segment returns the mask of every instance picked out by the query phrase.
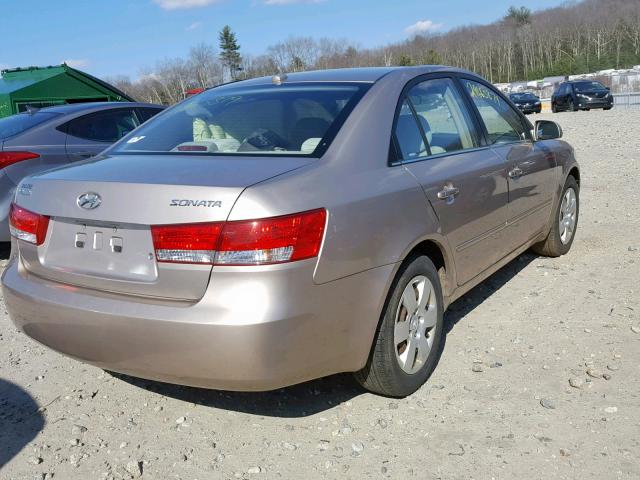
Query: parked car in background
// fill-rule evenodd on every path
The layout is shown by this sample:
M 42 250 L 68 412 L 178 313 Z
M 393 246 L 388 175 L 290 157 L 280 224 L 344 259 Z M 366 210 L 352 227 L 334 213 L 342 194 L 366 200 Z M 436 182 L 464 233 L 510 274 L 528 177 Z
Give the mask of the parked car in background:
M 601 108 L 605 110 L 610 110 L 613 106 L 614 100 L 610 90 L 601 83 L 597 81 L 585 80 L 575 80 L 561 83 L 551 97 L 551 106 L 552 112 L 586 110 Z
M 248 80 L 209 89 L 163 112 L 93 160 L 31 176 L 19 186 L 11 212 L 13 255 L 1 278 L 5 304 L 15 324 L 30 337 L 58 351 L 108 370 L 175 383 L 230 390 L 269 390 L 340 372 L 352 372 L 367 390 L 399 398 L 418 390 L 437 365 L 444 342 L 443 313 L 449 304 L 530 247 L 543 255 L 560 256 L 570 250 L 578 221 L 580 173 L 571 146 L 560 139 L 562 131 L 555 122 L 540 120 L 534 126 L 488 81 L 463 69 L 430 66 L 330 70 Z
M 542 106 L 540 98 L 532 93 L 528 92 L 524 92 L 522 93 L 513 93 L 509 94 L 510 100 L 525 114 L 537 113 L 541 113 Z
M 0 119 L 0 242 L 10 240 L 8 221 L 9 208 L 14 196 L 16 186 L 25 176 L 94 156 L 133 130 L 138 126 L 162 110 L 162 106 L 142 103 L 118 102 L 101 102 L 99 103 L 82 103 L 39 109 L 30 109 L 26 112 L 17 114 Z

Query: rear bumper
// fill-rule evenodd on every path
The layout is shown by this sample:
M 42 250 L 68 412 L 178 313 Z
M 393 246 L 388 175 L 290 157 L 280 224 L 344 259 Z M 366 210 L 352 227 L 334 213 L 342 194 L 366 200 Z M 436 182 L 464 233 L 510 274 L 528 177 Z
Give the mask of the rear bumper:
M 24 270 L 19 259 L 13 259 L 1 277 L 6 306 L 15 325 L 33 339 L 59 352 L 99 367 L 135 376 L 173 383 L 218 389 L 252 391 L 273 389 L 340 372 L 357 370 L 365 366 L 394 265 L 378 268 L 322 285 L 313 285 L 312 276 L 315 260 L 299 262 L 285 266 L 253 267 L 253 271 L 235 272 L 228 267 L 214 273 L 205 296 L 195 304 L 159 301 L 93 291 L 45 280 Z

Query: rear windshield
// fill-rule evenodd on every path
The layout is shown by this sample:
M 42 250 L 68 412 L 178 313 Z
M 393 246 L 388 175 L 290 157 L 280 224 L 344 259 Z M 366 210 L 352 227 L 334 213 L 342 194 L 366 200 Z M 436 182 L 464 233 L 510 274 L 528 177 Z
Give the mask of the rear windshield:
M 61 115 L 59 113 L 45 112 L 37 112 L 35 113 L 21 113 L 0 119 L 0 139 L 4 139 L 21 133 L 37 125 Z
M 307 84 L 290 84 L 215 88 L 190 98 L 152 119 L 116 145 L 112 151 L 118 153 L 179 153 L 219 155 L 288 155 L 319 156 L 324 152 L 350 112 L 368 88 L 368 84 L 331 83 Z
M 607 88 L 599 82 L 595 81 L 582 81 L 580 82 L 575 82 L 574 87 L 577 92 L 583 92 L 597 90 L 603 90 Z

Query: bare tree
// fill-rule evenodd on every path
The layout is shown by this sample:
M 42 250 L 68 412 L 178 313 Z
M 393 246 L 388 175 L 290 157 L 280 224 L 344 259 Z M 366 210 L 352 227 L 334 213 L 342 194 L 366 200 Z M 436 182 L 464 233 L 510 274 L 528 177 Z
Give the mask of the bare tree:
M 221 83 L 223 74 L 222 70 L 222 66 L 218 61 L 218 57 L 213 47 L 204 43 L 202 43 L 190 49 L 189 58 L 189 67 L 194 80 L 200 88 L 205 88 Z
M 235 42 L 233 52 L 240 65 L 238 78 L 248 78 L 286 72 L 319 69 L 385 65 L 444 64 L 472 69 L 494 82 L 538 79 L 547 76 L 583 73 L 610 68 L 622 68 L 640 64 L 640 2 L 636 0 L 584 0 L 577 2 L 570 2 L 558 7 L 533 12 L 525 7 L 511 7 L 501 19 L 489 25 L 462 26 L 441 34 L 417 35 L 404 41 L 366 49 L 342 39 L 299 37 L 290 37 L 268 47 L 263 55 L 253 56 L 241 55 Z M 158 63 L 155 69 L 144 72 L 136 82 L 124 77 L 113 79 L 114 83 L 126 92 L 141 100 L 168 103 L 180 102 L 188 88 L 213 86 L 223 81 L 222 68 L 214 47 L 201 43 L 192 48 L 187 59 L 171 59 Z

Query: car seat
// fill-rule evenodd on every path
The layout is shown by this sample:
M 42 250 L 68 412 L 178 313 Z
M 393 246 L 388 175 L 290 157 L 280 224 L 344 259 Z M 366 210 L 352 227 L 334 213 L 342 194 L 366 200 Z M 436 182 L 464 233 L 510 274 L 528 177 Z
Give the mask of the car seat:
M 398 117 L 398 124 L 396 130 L 396 134 L 399 144 L 410 151 L 404 153 L 415 154 L 411 157 L 416 158 L 421 157 L 426 155 L 426 148 L 421 137 L 415 135 L 415 120 L 412 114 L 406 114 Z M 420 123 L 424 132 L 432 154 L 447 153 L 444 148 L 432 144 L 433 136 L 429 123 L 426 118 L 418 114 Z
M 321 118 L 307 117 L 299 120 L 294 126 L 290 134 L 290 150 L 295 151 L 302 151 L 302 145 L 309 139 L 323 138 L 330 126 L 329 122 Z
M 419 114 L 418 113 L 418 117 L 424 132 L 432 154 L 446 153 L 445 149 L 439 146 L 433 145 L 433 134 L 429 123 L 425 117 Z

